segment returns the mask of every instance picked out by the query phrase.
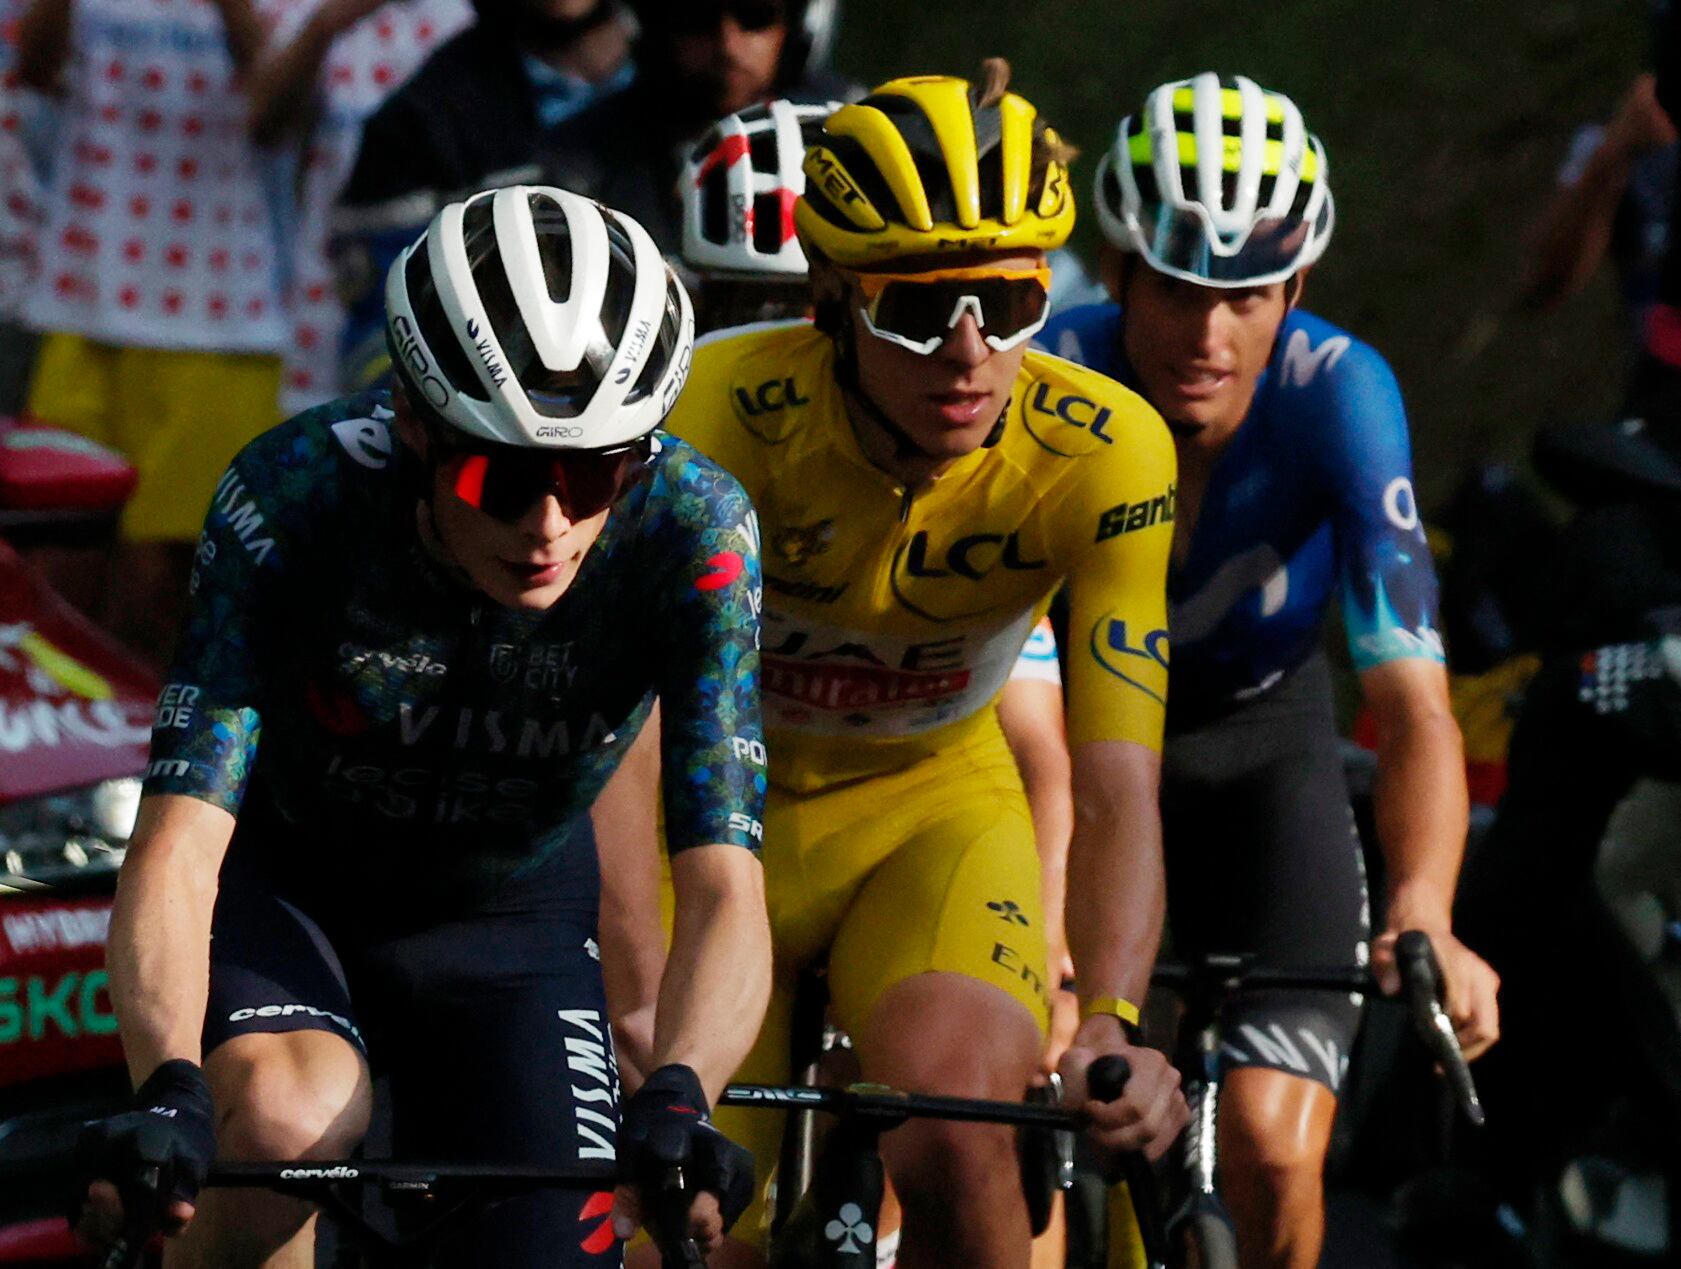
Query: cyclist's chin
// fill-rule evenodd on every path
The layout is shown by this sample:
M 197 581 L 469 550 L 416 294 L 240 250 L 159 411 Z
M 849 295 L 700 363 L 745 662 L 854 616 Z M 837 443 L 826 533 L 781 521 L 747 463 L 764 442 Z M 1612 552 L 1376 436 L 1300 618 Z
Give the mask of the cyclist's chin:
M 1009 398 L 995 401 L 992 394 L 952 394 L 944 398 L 932 397 L 922 400 L 901 424 L 927 452 L 957 457 L 979 448 L 990 434 Z
M 510 564 L 495 557 L 483 557 L 467 571 L 476 588 L 488 598 L 506 608 L 528 611 L 544 611 L 551 607 L 563 597 L 577 577 L 578 560 L 568 561 L 552 569 L 537 570 Z

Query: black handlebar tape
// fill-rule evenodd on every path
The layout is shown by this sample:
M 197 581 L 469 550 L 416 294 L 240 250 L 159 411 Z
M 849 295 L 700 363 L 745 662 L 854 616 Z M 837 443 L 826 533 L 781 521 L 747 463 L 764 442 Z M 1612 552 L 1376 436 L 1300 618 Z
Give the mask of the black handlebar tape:
M 1428 935 L 1418 930 L 1408 930 L 1399 935 L 1396 942 L 1395 954 L 1403 976 L 1416 975 L 1419 981 L 1428 984 L 1435 999 L 1440 1003 L 1445 993 L 1445 983 L 1441 969 Z
M 1396 955 L 1410 1012 L 1424 1042 L 1436 1057 L 1455 1094 L 1456 1099 L 1467 1118 L 1474 1126 L 1483 1127 L 1486 1118 L 1470 1071 L 1445 1015 L 1445 979 L 1427 933 L 1415 930 L 1403 932 L 1396 941 Z
M 1111 1102 L 1122 1096 L 1125 1087 L 1131 1076 L 1131 1068 L 1127 1058 L 1119 1054 L 1108 1054 L 1095 1059 L 1088 1068 L 1086 1075 L 1088 1094 L 1093 1101 Z

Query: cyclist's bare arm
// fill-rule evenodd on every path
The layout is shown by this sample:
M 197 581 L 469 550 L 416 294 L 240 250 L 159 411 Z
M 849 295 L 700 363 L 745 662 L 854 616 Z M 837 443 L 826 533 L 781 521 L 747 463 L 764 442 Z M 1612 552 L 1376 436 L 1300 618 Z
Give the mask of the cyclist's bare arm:
M 218 887 L 218 873 L 236 821 L 227 811 L 199 799 L 178 795 L 149 795 L 142 800 L 137 825 L 120 874 L 107 950 L 112 998 L 132 1079 L 138 1085 L 162 1062 L 179 1057 L 198 1064 L 208 991 L 211 923 Z
M 667 941 L 660 914 L 660 848 L 656 815 L 660 793 L 659 709 L 658 704 L 591 809 L 600 862 L 601 894 L 599 929 L 603 973 L 616 1051 L 627 1094 L 633 1093 L 653 1068 L 654 1022 Z
M 1074 831 L 1069 853 L 1067 923 L 1082 1007 L 1103 996 L 1142 1002 L 1159 943 L 1166 901 L 1158 795 L 1161 758 L 1152 748 L 1130 741 L 1088 741 L 1073 750 Z M 1061 1067 L 1075 1104 L 1086 1099 L 1084 1069 L 1099 1054 L 1126 1052 L 1133 1072 L 1120 1099 L 1106 1103 L 1088 1102 L 1095 1141 L 1109 1150 L 1140 1150 L 1158 1158 L 1182 1130 L 1188 1116 L 1178 1073 L 1156 1049 L 1131 1048 L 1116 1016 L 1096 1012 L 1082 1021 Z
M 1468 814 L 1462 739 L 1450 707 L 1445 668 L 1421 657 L 1391 660 L 1361 672 L 1360 682 L 1378 729 L 1378 760 L 1373 812 L 1389 878 L 1389 900 L 1381 935 L 1374 944 L 1374 967 L 1387 988 L 1399 989 L 1392 952 L 1395 936 L 1407 929 L 1423 929 L 1435 944 L 1447 983 L 1448 1009 L 1469 1059 L 1487 1049 L 1498 1036 L 1497 977 L 1492 969 L 1451 934 L 1451 909 L 1463 853 Z
M 1083 1002 L 1098 997 L 1119 997 L 1136 1002 L 1143 1000 L 1161 936 L 1165 900 L 1165 879 L 1159 806 L 1160 755 L 1143 745 L 1125 741 L 1092 741 L 1078 746 L 1072 754 L 1074 823 L 1068 862 L 1067 931 Z
M 671 859 L 676 904 L 671 946 L 660 991 L 655 1027 L 653 1067 L 679 1062 L 692 1068 L 714 1102 L 753 1044 L 770 996 L 772 949 L 765 903 L 763 871 L 757 856 L 738 846 L 719 844 L 689 848 Z

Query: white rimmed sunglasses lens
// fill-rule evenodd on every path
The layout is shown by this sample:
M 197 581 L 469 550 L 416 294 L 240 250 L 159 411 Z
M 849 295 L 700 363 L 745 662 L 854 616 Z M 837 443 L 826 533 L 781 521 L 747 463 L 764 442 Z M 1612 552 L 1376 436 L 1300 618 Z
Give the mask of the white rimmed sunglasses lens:
M 889 282 L 864 314 L 872 332 L 910 349 L 926 354 L 935 351 L 957 325 L 965 312 L 971 313 L 990 347 L 1000 350 L 1012 347 L 1039 329 L 1048 314 L 1047 293 L 1036 279 L 994 277 L 935 283 Z

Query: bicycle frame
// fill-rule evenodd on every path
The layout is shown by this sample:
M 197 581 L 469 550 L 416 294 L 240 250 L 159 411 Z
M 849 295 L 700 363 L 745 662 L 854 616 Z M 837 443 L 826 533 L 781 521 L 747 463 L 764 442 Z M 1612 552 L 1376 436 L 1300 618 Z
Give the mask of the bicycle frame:
M 782 1250 L 773 1249 L 770 1263 L 806 1266 L 815 1269 L 874 1269 L 876 1234 L 873 1223 L 880 1206 L 884 1174 L 878 1147 L 881 1134 L 912 1118 L 937 1118 L 961 1122 L 1000 1123 L 1026 1129 L 1071 1133 L 1082 1132 L 1091 1122 L 1085 1112 L 1052 1106 L 904 1093 L 878 1085 L 859 1084 L 844 1088 L 729 1085 L 719 1104 L 777 1110 L 826 1112 L 840 1119 L 817 1158 L 807 1194 L 809 1215 L 784 1225 Z M 1118 1170 L 1131 1189 L 1151 1262 L 1160 1265 L 1165 1241 L 1153 1199 L 1153 1174 L 1141 1155 L 1123 1156 Z M 1106 1058 L 1094 1064 L 1091 1079 L 1093 1095 L 1104 1101 L 1119 1096 L 1129 1073 L 1123 1058 Z
M 1372 971 L 1365 966 L 1281 969 L 1258 966 L 1250 955 L 1210 954 L 1191 965 L 1161 964 L 1152 974 L 1152 984 L 1178 991 L 1185 1004 L 1174 1049 L 1174 1063 L 1182 1075 L 1182 1089 L 1191 1113 L 1190 1125 L 1175 1150 L 1176 1171 L 1184 1196 L 1166 1220 L 1169 1241 L 1198 1213 L 1212 1212 L 1229 1225 L 1231 1221 L 1218 1195 L 1217 1119 L 1221 1082 L 1220 1023 L 1229 1004 L 1246 991 L 1284 989 L 1379 994 L 1381 990 Z M 1411 930 L 1397 940 L 1396 956 L 1403 983 L 1402 995 L 1416 1030 L 1444 1071 L 1459 1107 L 1474 1126 L 1483 1124 L 1483 1112 L 1472 1080 L 1441 1002 L 1444 983 L 1427 935 Z

